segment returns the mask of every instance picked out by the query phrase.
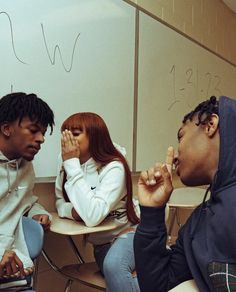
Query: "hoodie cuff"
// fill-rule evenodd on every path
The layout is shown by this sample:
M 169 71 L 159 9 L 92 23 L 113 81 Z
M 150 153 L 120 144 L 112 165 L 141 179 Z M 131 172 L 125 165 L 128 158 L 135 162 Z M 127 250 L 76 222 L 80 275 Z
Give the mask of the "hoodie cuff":
M 65 160 L 63 163 L 64 168 L 67 174 L 67 179 L 71 178 L 72 177 L 77 176 L 81 173 L 82 176 L 82 173 L 80 161 L 78 158 L 70 158 L 72 159 Z
M 59 212 L 58 212 L 60 216 L 60 217 L 65 218 L 73 219 L 74 221 L 74 219 L 72 215 L 72 210 L 73 206 L 71 202 L 65 202 L 63 208 L 63 210 Z
M 159 207 L 150 207 L 142 206 L 140 205 L 141 218 L 139 226 L 139 229 L 144 231 L 147 232 L 152 232 L 159 231 L 161 227 L 162 228 L 166 228 L 165 223 L 165 207 L 167 206 Z

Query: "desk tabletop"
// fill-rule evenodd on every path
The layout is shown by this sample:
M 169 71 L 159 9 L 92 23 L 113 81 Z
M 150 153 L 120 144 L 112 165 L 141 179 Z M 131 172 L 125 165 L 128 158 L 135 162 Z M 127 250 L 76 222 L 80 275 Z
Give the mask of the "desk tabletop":
M 202 201 L 203 200 L 206 189 L 197 187 L 184 187 L 182 188 L 178 188 L 174 189 L 169 201 L 169 206 L 171 207 L 190 208 L 194 208 L 199 205 Z
M 51 212 L 52 218 L 52 220 L 50 230 L 51 232 L 67 235 L 79 235 L 92 233 L 104 231 L 111 230 L 115 229 L 117 226 L 113 221 L 109 219 L 105 220 L 100 224 L 98 226 L 92 227 L 88 227 L 82 222 L 78 222 L 68 219 L 64 218 L 60 218 L 56 212 Z

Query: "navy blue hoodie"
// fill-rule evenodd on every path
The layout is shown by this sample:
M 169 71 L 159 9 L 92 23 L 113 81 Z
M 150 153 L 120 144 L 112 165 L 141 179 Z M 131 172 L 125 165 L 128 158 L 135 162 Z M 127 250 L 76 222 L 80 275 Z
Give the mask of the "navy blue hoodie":
M 196 208 L 186 223 L 180 230 L 176 244 L 169 249 L 166 248 L 167 233 L 165 223 L 165 208 L 156 208 L 140 206 L 141 210 L 141 221 L 137 229 L 135 236 L 134 243 L 136 266 L 140 288 L 142 292 L 164 292 L 169 290 L 184 281 L 194 278 L 198 287 L 201 292 L 216 291 L 236 291 L 236 224 L 236 181 L 236 101 L 226 97 L 220 97 L 219 101 L 220 135 L 220 156 L 218 169 L 210 189 L 211 193 L 210 199 Z

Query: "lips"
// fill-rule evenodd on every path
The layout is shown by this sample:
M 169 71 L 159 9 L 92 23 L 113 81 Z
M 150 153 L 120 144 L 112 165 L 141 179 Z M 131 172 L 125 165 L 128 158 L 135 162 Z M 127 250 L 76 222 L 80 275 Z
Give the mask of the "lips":
M 180 163 L 178 159 L 177 158 L 174 162 L 175 168 L 175 170 L 178 176 L 179 176 L 179 167 Z
M 36 146 L 30 146 L 30 149 L 33 150 L 34 153 L 37 153 L 40 149 L 40 147 Z

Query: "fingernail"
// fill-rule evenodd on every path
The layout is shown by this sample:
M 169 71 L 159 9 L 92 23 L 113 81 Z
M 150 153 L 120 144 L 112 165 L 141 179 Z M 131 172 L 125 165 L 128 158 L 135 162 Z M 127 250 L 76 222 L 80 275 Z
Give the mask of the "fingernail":
M 152 179 L 149 181 L 150 185 L 155 185 L 156 183 L 157 182 L 153 179 Z
M 156 171 L 154 175 L 157 177 L 161 176 L 161 175 L 160 171 Z

